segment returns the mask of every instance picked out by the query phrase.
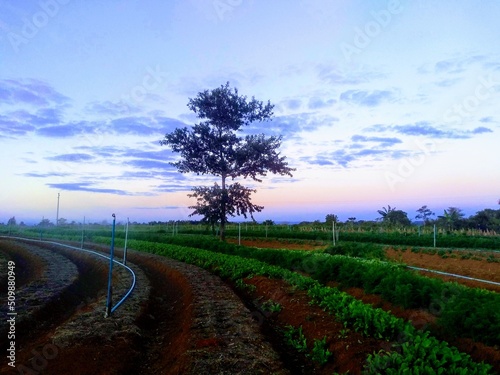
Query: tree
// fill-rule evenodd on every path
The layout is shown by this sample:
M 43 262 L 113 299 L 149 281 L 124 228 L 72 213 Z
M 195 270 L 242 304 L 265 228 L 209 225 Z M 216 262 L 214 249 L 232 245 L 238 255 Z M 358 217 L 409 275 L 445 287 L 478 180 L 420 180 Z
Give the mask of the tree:
M 456 207 L 450 207 L 446 210 L 444 210 L 444 214 L 442 216 L 438 216 L 439 221 L 443 223 L 447 226 L 448 230 L 458 229 L 460 226 L 463 220 L 464 215 L 461 209 Z
M 430 210 L 426 205 L 424 205 L 415 212 L 419 213 L 415 216 L 416 219 L 420 219 L 424 221 L 424 225 L 427 225 L 430 217 L 435 215 L 435 213 Z
M 43 227 L 53 226 L 54 224 L 48 219 L 42 219 L 40 223 L 37 225 Z
M 390 225 L 394 225 L 409 226 L 411 225 L 411 220 L 408 218 L 407 213 L 401 210 L 394 210 L 387 214 L 387 219 Z
M 383 210 L 376 211 L 381 215 L 381 220 L 388 225 L 398 225 L 407 226 L 411 225 L 411 222 L 407 215 L 407 213 L 401 210 L 396 210 L 396 207 L 391 208 L 388 204 L 387 208 L 383 207 Z
M 382 216 L 377 220 L 380 220 L 384 222 L 388 222 L 388 214 L 395 210 L 395 206 L 393 209 L 389 204 L 386 209 L 386 207 L 381 208 L 383 209 L 376 211 Z
M 248 213 L 254 222 L 253 212 L 260 212 L 264 207 L 252 204 L 250 196 L 255 190 L 247 188 L 238 183 L 235 183 L 227 186 L 226 193 L 221 188 L 216 182 L 213 187 L 206 187 L 202 186 L 193 188 L 194 193 L 187 195 L 197 199 L 197 204 L 188 208 L 195 210 L 189 216 L 198 215 L 203 217 L 201 221 L 211 225 L 213 232 L 216 224 L 222 221 L 220 206 L 220 202 L 226 201 L 227 207 L 226 214 L 231 216 L 242 215 L 246 218 Z
M 325 218 L 325 222 L 326 224 L 331 226 L 334 223 L 338 223 L 338 216 L 334 214 L 327 214 Z
M 17 224 L 17 222 L 15 216 L 14 216 L 8 220 L 7 225 L 12 226 L 18 225 Z
M 246 178 L 261 182 L 260 177 L 269 173 L 292 176 L 293 168 L 288 167 L 285 157 L 278 152 L 282 140 L 281 136 L 266 137 L 265 134 L 240 136 L 243 127 L 255 122 L 271 121 L 273 106 L 270 102 L 266 104 L 253 98 L 249 100 L 244 96 L 240 96 L 236 87 L 232 91 L 228 82 L 217 89 L 201 91 L 194 99 L 190 98 L 187 107 L 194 112 L 201 121 L 190 129 L 186 127 L 175 129 L 172 133 L 166 134 L 160 144 L 168 146 L 182 158 L 178 161 L 171 163 L 182 173 L 208 174 L 220 178 L 221 186 L 198 190 L 190 195 L 200 199 L 195 207 L 195 212 L 201 213 L 208 221 L 217 218 L 220 223 L 220 239 L 225 240 L 225 227 L 227 216 L 233 213 L 246 215 L 264 207 L 251 205 L 249 198 L 254 190 L 246 188 L 239 184 L 227 185 L 227 179 Z

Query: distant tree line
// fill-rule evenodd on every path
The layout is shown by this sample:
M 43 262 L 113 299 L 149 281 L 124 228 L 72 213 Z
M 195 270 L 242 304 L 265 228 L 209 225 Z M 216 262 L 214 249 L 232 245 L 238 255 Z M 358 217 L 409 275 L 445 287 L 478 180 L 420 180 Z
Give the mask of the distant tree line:
M 376 212 L 381 216 L 375 220 L 357 220 L 356 217 L 349 217 L 346 221 L 342 222 L 336 214 L 327 214 L 324 221 L 318 220 L 312 221 L 303 221 L 298 224 L 301 225 L 332 226 L 333 223 L 351 227 L 357 226 L 358 227 L 370 228 L 382 226 L 387 228 L 402 227 L 407 227 L 415 225 L 431 226 L 435 225 L 448 231 L 468 229 L 474 229 L 484 231 L 491 231 L 500 232 L 500 209 L 484 209 L 466 218 L 463 210 L 457 207 L 450 207 L 444 210 L 442 215 L 437 215 L 425 205 L 416 210 L 413 222 L 405 211 L 399 210 L 389 205 Z M 152 221 L 140 223 L 136 221 L 129 223 L 135 225 L 163 226 L 180 225 L 194 225 L 203 224 L 213 227 L 213 223 L 208 223 L 204 220 L 170 220 L 166 221 Z M 63 218 L 59 218 L 59 227 L 69 227 L 80 226 L 83 224 L 73 221 L 69 222 Z M 7 224 L 0 222 L 0 226 L 4 225 L 11 226 L 25 226 L 26 224 L 21 221 L 18 225 L 15 215 L 8 220 Z M 44 218 L 36 225 L 40 227 L 53 227 L 56 225 L 48 219 Z M 260 224 L 268 226 L 277 225 L 272 219 L 266 219 Z M 86 224 L 95 226 L 97 225 L 108 226 L 111 224 L 104 220 L 100 222 Z M 257 224 L 253 220 L 251 224 Z
M 492 209 L 484 209 L 471 216 L 466 218 L 463 210 L 457 207 L 450 207 L 444 210 L 442 215 L 437 215 L 425 205 L 416 210 L 415 221 L 412 221 L 408 216 L 407 212 L 398 209 L 389 205 L 376 212 L 381 216 L 374 221 L 377 223 L 389 227 L 407 227 L 413 225 L 435 225 L 450 231 L 464 229 L 475 229 L 485 231 L 500 231 L 500 209 L 496 210 Z M 352 226 L 365 224 L 374 222 L 361 220 L 357 222 L 355 217 L 351 217 L 344 223 Z M 325 218 L 325 224 L 331 224 L 333 222 L 339 222 L 337 216 L 333 214 L 328 214 Z M 314 223 L 319 223 L 319 220 Z

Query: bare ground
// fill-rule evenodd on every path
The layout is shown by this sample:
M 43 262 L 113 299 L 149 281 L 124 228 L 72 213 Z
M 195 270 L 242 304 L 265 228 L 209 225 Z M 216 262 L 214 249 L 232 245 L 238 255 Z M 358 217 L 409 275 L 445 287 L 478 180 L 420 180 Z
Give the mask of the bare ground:
M 17 253 L 19 246 L 31 253 L 29 264 L 31 268 L 47 267 L 43 254 L 47 252 L 54 254 L 51 262 L 58 270 L 58 274 L 42 272 L 50 280 L 42 284 L 35 278 L 19 290 L 18 300 L 20 304 L 18 311 L 23 318 L 18 322 L 16 336 L 16 369 L 9 367 L 3 360 L 0 374 L 23 373 L 77 374 L 285 374 L 289 372 L 269 343 L 264 338 L 256 321 L 252 319 L 252 314 L 230 288 L 217 277 L 199 268 L 162 257 L 130 251 L 127 264 L 136 271 L 137 285 L 131 297 L 108 318 L 104 318 L 107 264 L 106 260 L 59 248 L 55 245 L 25 243 L 0 240 L 0 249 L 7 254 Z M 115 271 L 114 276 L 113 300 L 117 301 L 130 285 L 130 276 L 125 271 Z M 33 293 L 43 293 L 37 314 L 22 309 L 31 298 Z M 7 347 L 6 334 L 3 330 L 0 339 L 3 348 Z M 68 278 L 67 274 L 76 275 Z

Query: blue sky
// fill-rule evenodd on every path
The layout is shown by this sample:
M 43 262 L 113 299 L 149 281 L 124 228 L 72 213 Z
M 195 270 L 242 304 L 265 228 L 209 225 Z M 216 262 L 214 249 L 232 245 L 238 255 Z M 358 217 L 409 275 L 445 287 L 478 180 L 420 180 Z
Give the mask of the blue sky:
M 248 126 L 247 132 L 283 136 L 282 153 L 296 170 L 293 178 L 268 175 L 262 183 L 242 182 L 257 189 L 253 202 L 266 207 L 255 219 L 282 221 L 323 220 L 326 214 L 335 213 L 344 221 L 349 217 L 368 220 L 378 218 L 377 210 L 388 205 L 404 210 L 412 220 L 423 204 L 438 214 L 451 205 L 462 208 L 467 216 L 485 208 L 496 208 L 500 192 L 500 109 L 497 102 L 500 96 L 500 4 L 496 1 L 348 1 L 302 0 L 293 1 L 221 0 L 147 1 L 130 0 L 44 0 L 38 1 L 0 2 L 0 150 L 2 176 L 0 188 L 0 223 L 15 215 L 17 220 L 36 224 L 44 217 L 55 222 L 58 193 L 60 197 L 60 217 L 79 222 L 109 220 L 114 212 L 119 220 L 139 221 L 188 219 L 192 202 L 187 196 L 193 186 L 213 183 L 210 178 L 179 173 L 167 163 L 177 158 L 158 141 L 177 127 L 189 126 L 197 122 L 186 103 L 201 90 L 213 89 L 228 81 L 242 94 L 275 104 L 273 122 Z

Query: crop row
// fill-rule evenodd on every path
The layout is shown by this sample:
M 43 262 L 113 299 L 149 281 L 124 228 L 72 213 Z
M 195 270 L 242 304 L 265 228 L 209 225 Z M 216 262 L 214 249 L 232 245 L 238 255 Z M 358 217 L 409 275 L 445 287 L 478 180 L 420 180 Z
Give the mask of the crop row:
M 432 247 L 435 239 L 431 233 L 420 234 L 410 231 L 401 233 L 395 232 L 381 232 L 377 230 L 355 232 L 341 229 L 339 237 L 341 241 L 350 241 L 394 245 L 401 245 L 425 247 Z M 320 240 L 330 243 L 332 239 L 332 231 L 316 230 L 306 231 L 298 230 L 293 227 L 286 229 L 271 226 L 268 231 L 250 229 L 241 231 L 242 235 L 249 238 L 258 238 L 265 237 L 280 239 Z M 473 236 L 461 234 L 448 234 L 438 233 L 436 239 L 437 245 L 441 247 L 479 249 L 500 249 L 500 236 Z M 56 234 L 65 233 L 76 238 L 81 237 L 82 228 L 58 228 L 27 227 L 22 230 L 18 228 L 14 230 L 26 233 L 31 232 L 32 236 L 48 235 L 52 237 Z M 152 237 L 161 237 L 172 236 L 172 232 L 164 229 L 154 230 L 150 226 L 143 230 L 141 226 L 129 231 L 129 238 L 141 240 Z M 174 230 L 176 234 L 203 236 L 212 234 L 201 226 L 181 225 Z M 109 227 L 85 229 L 86 235 L 103 236 L 109 235 Z M 229 226 L 226 230 L 226 236 L 238 236 L 240 232 L 238 229 L 229 229 L 237 226 Z M 125 234 L 123 230 L 118 230 L 115 236 L 123 238 Z M 0 228 L 3 232 L 8 233 L 11 228 Z
M 321 253 L 270 249 L 256 249 L 223 242 L 206 237 L 194 236 L 156 237 L 151 238 L 160 241 L 253 259 L 294 271 L 303 271 L 322 284 L 332 281 L 338 282 L 344 287 L 359 287 L 364 289 L 366 293 L 380 294 L 385 300 L 405 308 L 422 308 L 428 310 L 438 317 L 437 323 L 449 336 L 467 337 L 491 345 L 496 345 L 500 340 L 500 295 L 479 289 L 469 288 L 461 285 L 423 276 L 407 269 L 402 265 L 371 259 L 364 259 L 341 255 L 325 256 Z M 380 246 L 350 243 L 344 246 L 346 253 L 360 255 L 364 252 L 379 257 Z
M 423 246 L 431 247 L 434 243 L 434 238 L 433 234 L 404 233 L 372 231 L 362 232 L 358 232 L 344 231 L 340 230 L 339 237 L 340 241 L 347 241 L 366 242 L 393 245 Z M 463 248 L 500 249 L 500 236 L 469 236 L 461 234 L 447 234 L 439 233 L 436 237 L 436 242 L 438 246 L 443 247 Z M 307 240 L 318 240 L 332 242 L 332 231 L 319 231 L 269 230 L 265 238 L 288 239 L 293 238 Z M 249 230 L 240 232 L 246 237 L 253 238 L 263 237 L 263 230 L 253 231 Z M 195 234 L 200 235 L 209 233 L 194 229 L 183 229 L 177 233 L 188 234 Z M 238 229 L 227 229 L 225 235 L 235 237 L 239 235 Z
M 262 249 L 249 248 L 219 241 L 207 236 L 166 236 L 160 233 L 146 233 L 138 232 L 134 236 L 147 241 L 168 243 L 197 248 L 255 259 L 293 271 L 305 272 L 324 284 L 330 281 L 335 281 L 346 287 L 361 287 L 368 293 L 380 294 L 385 300 L 405 308 L 425 308 L 438 317 L 437 323 L 447 335 L 465 337 L 491 345 L 496 345 L 500 340 L 500 296 L 496 293 L 464 287 L 455 283 L 444 282 L 438 279 L 425 277 L 408 270 L 402 266 L 374 260 L 364 260 L 348 256 L 323 257 L 315 252 L 304 252 L 288 250 Z M 340 245 L 326 250 L 356 256 L 367 256 L 383 258 L 383 252 L 380 245 L 363 243 L 345 242 Z M 71 240 L 79 240 L 77 234 L 63 231 L 57 237 Z M 101 239 L 109 242 L 109 236 Z M 99 236 L 92 236 L 96 241 Z
M 436 369 L 438 365 L 448 373 L 489 374 L 492 366 L 473 362 L 469 355 L 460 352 L 446 343 L 429 336 L 428 332 L 417 331 L 412 325 L 384 311 L 365 304 L 337 289 L 324 286 L 317 281 L 289 270 L 253 259 L 244 258 L 239 256 L 217 253 L 194 248 L 131 240 L 129 246 L 135 249 L 169 257 L 205 268 L 223 277 L 234 281 L 254 275 L 261 275 L 273 278 L 281 278 L 300 289 L 307 290 L 313 301 L 333 314 L 346 325 L 368 336 L 395 342 L 394 351 L 375 353 L 369 357 L 366 369 L 367 374 L 380 373 L 381 369 L 389 373 L 405 366 L 416 371 L 423 371 L 428 367 Z M 317 255 L 327 260 L 332 256 L 325 254 Z M 108 242 L 108 238 L 100 240 Z M 415 357 L 418 352 L 420 359 Z M 117 246 L 122 241 L 118 239 Z

